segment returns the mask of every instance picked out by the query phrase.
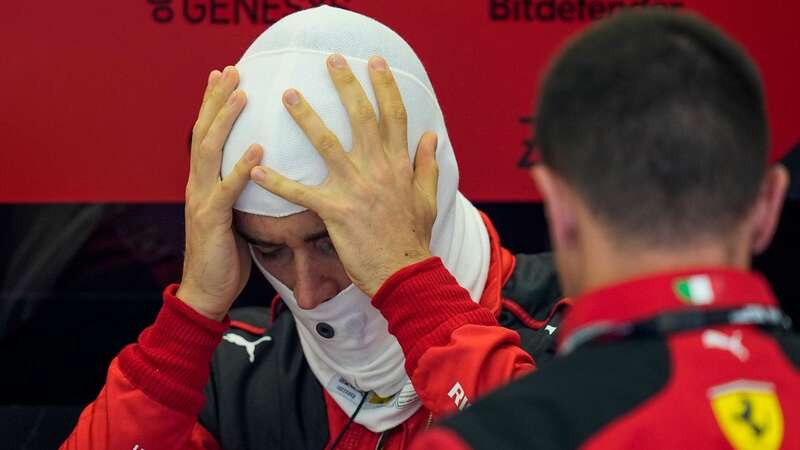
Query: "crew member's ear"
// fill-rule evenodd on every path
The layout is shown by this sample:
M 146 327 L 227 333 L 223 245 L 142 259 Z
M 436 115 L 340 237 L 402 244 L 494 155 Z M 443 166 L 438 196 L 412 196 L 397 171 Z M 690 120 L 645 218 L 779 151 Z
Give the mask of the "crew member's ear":
M 754 254 L 762 253 L 769 245 L 777 228 L 789 183 L 789 175 L 787 170 L 782 164 L 776 164 L 769 168 L 762 182 L 761 189 L 750 216 L 751 226 L 751 249 Z
M 574 247 L 577 243 L 578 237 L 577 221 L 578 215 L 573 191 L 558 174 L 544 164 L 537 164 L 531 168 L 530 173 L 543 199 L 553 248 L 564 250 Z

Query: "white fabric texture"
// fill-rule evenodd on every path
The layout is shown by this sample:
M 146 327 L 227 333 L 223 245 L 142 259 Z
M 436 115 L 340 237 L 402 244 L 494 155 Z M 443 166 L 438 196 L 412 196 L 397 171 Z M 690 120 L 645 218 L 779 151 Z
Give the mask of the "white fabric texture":
M 325 60 L 332 53 L 343 54 L 378 113 L 367 70 L 367 60 L 378 54 L 387 60 L 394 74 L 408 113 L 409 154 L 413 162 L 417 143 L 425 131 L 432 130 L 438 135 L 437 161 L 439 165 L 438 212 L 432 235 L 431 250 L 477 302 L 482 294 L 487 278 L 490 254 L 488 233 L 477 210 L 457 191 L 459 175 L 455 157 L 441 111 L 424 67 L 409 45 L 391 29 L 363 15 L 332 7 L 322 6 L 289 15 L 272 26 L 254 41 L 237 64 L 240 75 L 240 88 L 247 94 L 248 102 L 224 146 L 222 176 L 228 174 L 250 144 L 259 142 L 265 149 L 263 163 L 291 179 L 309 185 L 320 185 L 328 175 L 324 162 L 280 102 L 287 88 L 298 88 L 348 152 L 352 145 L 352 136 L 348 117 L 327 72 Z M 377 395 L 383 400 L 370 396 L 354 421 L 375 432 L 391 429 L 409 418 L 420 406 L 404 367 L 404 356 L 396 338 L 389 333 L 386 321 L 364 293 L 352 285 L 313 310 L 300 309 L 291 290 L 270 274 L 256 261 L 258 267 L 280 295 L 293 314 L 305 356 L 315 376 L 348 415 L 354 412 L 361 396 L 353 394 L 352 389 Z M 278 197 L 250 182 L 235 205 L 235 209 L 258 215 L 282 217 L 304 211 L 302 207 Z M 332 326 L 336 334 L 328 340 L 316 333 L 316 325 L 322 322 Z

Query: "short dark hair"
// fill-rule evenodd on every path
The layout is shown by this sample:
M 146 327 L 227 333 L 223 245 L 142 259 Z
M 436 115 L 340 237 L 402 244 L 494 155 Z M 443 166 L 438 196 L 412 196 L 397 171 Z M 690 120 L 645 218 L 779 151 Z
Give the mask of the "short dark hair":
M 675 244 L 703 236 L 716 236 L 733 230 L 754 204 L 766 169 L 768 153 L 768 128 L 759 73 L 743 49 L 704 20 L 689 14 L 663 11 L 622 12 L 590 28 L 566 46 L 543 81 L 536 113 L 535 134 L 543 163 L 561 176 L 586 202 L 592 213 L 609 226 L 613 234 L 652 244 Z

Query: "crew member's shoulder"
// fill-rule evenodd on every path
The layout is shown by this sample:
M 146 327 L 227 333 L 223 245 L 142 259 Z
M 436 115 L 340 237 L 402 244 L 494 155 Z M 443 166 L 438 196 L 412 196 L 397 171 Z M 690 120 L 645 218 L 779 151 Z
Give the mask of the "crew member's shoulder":
M 535 372 L 485 397 L 455 417 L 443 421 L 442 425 L 455 431 L 474 449 L 548 449 L 577 448 L 615 419 L 636 409 L 663 389 L 667 384 L 670 372 L 669 351 L 663 340 L 651 339 L 585 347 L 568 356 L 552 360 L 546 368 Z

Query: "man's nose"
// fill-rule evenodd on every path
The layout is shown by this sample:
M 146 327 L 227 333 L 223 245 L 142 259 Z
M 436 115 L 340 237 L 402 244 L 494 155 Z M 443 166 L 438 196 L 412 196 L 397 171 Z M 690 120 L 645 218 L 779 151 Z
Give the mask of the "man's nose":
M 334 282 L 319 271 L 318 266 L 301 261 L 296 261 L 295 273 L 295 284 L 293 289 L 293 293 L 299 307 L 303 309 L 314 309 L 325 301 L 335 296 L 338 292 Z

